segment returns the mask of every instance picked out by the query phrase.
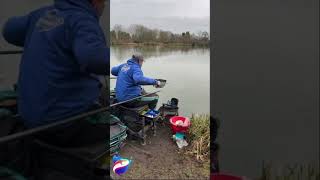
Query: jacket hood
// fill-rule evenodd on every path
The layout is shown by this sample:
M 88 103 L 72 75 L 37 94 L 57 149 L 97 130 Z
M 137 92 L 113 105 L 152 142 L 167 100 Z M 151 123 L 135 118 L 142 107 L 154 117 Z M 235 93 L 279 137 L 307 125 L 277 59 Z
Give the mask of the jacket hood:
M 97 11 L 95 10 L 93 6 L 90 2 L 90 0 L 54 0 L 55 7 L 58 9 L 65 10 L 80 10 L 88 13 L 94 16 L 99 19 Z
M 136 59 L 130 58 L 132 59 L 130 59 L 126 62 L 130 65 L 134 65 L 133 64 L 140 66 Z

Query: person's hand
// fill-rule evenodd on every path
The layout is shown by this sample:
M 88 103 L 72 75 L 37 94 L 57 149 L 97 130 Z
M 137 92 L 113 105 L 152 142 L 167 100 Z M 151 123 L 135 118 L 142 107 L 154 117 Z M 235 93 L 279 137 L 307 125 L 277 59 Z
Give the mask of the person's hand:
M 160 87 L 161 83 L 159 80 L 156 80 L 156 84 L 155 87 L 158 88 Z

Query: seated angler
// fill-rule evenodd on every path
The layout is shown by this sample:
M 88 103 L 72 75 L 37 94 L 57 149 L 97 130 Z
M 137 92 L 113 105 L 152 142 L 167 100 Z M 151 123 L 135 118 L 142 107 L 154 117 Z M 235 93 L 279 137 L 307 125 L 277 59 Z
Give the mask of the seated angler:
M 104 75 L 109 75 L 108 69 L 110 65 L 109 50 L 107 46 L 103 31 L 99 24 L 99 20 L 104 10 L 106 0 L 55 0 L 53 5 L 37 9 L 24 16 L 10 18 L 5 24 L 3 30 L 3 35 L 5 40 L 10 43 L 24 48 L 24 53 L 21 60 L 18 84 L 18 112 L 27 128 L 32 128 L 53 123 L 100 107 L 99 100 L 101 83 L 99 78 Z M 55 144 L 62 146 L 80 146 L 106 140 L 109 129 L 109 124 L 101 124 L 97 125 L 88 120 L 77 121 L 64 126 L 48 130 L 38 137 Z
M 116 97 L 119 102 L 126 101 L 137 97 L 147 93 L 142 89 L 141 85 L 153 85 L 156 87 L 160 87 L 160 81 L 152 78 L 145 77 L 143 73 L 141 68 L 144 62 L 143 56 L 139 54 L 135 54 L 126 63 L 113 67 L 111 71 L 111 75 L 117 76 L 116 89 Z M 159 96 L 157 94 L 153 94 L 148 96 L 142 97 L 124 104 L 127 107 L 132 107 L 130 108 L 145 106 L 143 105 L 148 105 L 151 110 L 156 108 Z

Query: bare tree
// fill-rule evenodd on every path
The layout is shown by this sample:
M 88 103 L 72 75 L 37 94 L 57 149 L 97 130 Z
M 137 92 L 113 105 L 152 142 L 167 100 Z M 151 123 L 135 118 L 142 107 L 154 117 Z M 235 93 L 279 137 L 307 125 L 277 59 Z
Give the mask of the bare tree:
M 119 35 L 118 37 L 120 31 L 123 31 L 123 29 L 122 25 L 116 24 L 115 26 L 114 24 L 113 30 L 115 31 L 116 35 L 116 39 L 119 39 Z

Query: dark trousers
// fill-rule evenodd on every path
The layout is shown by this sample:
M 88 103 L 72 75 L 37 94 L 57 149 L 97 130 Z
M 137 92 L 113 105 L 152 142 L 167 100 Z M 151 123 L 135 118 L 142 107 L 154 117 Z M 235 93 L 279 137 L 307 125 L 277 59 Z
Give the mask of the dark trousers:
M 157 105 L 159 96 L 156 94 L 151 94 L 153 95 L 146 96 L 130 102 L 124 104 L 124 106 L 131 108 L 140 107 L 146 105 L 148 105 L 150 109 L 155 109 Z

